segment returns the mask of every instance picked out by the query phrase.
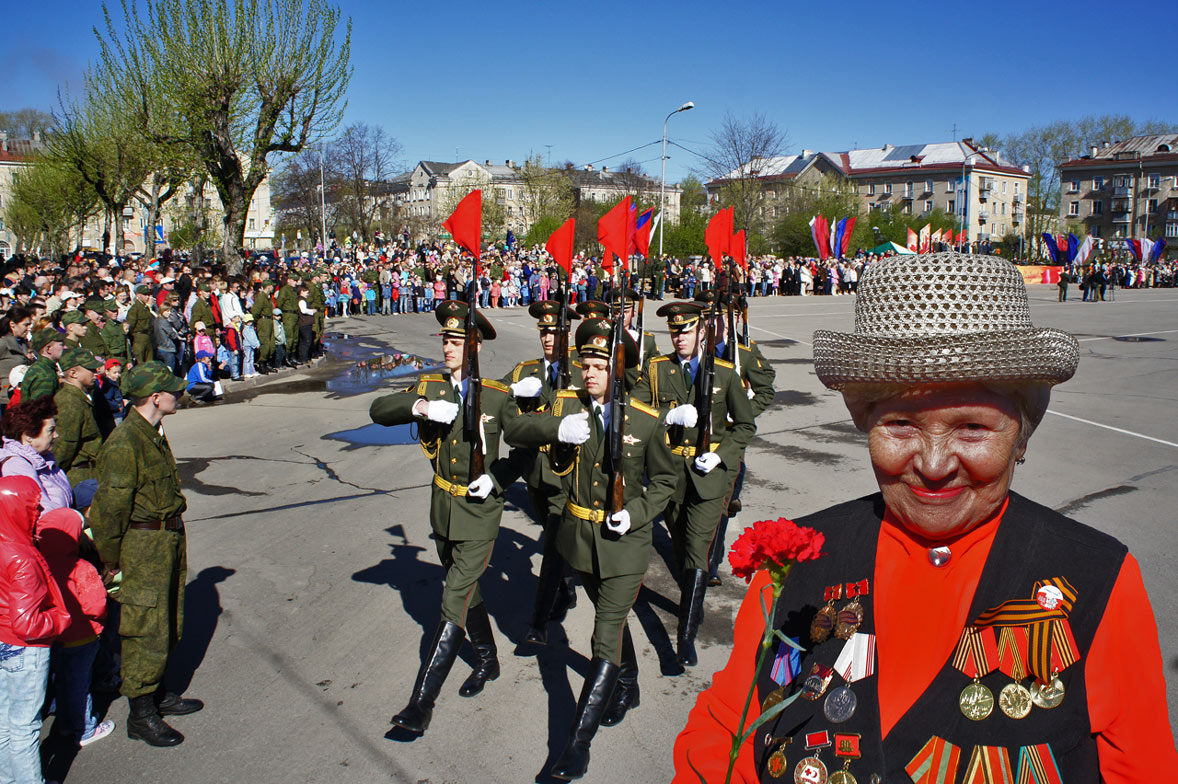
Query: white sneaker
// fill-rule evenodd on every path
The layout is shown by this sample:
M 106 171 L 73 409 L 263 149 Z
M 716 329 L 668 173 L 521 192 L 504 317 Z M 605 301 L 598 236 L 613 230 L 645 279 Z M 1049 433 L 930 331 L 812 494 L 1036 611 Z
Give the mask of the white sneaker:
M 112 720 L 105 720 L 96 725 L 94 729 L 90 735 L 80 740 L 80 746 L 84 747 L 111 734 L 115 728 L 115 722 Z

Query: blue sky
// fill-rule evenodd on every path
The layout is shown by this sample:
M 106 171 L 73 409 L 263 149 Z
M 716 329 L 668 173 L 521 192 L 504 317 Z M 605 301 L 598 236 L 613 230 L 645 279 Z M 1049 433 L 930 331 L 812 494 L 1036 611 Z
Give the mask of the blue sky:
M 671 119 L 669 136 L 700 150 L 725 113 L 762 112 L 788 132 L 792 151 L 942 141 L 992 131 L 1003 133 L 1066 117 L 1114 112 L 1178 122 L 1178 83 L 1169 75 L 1157 32 L 1178 30 L 1178 4 L 1170 2 L 1073 2 L 913 3 L 663 2 L 390 2 L 338 0 L 353 23 L 353 74 L 346 120 L 380 124 L 403 144 L 405 161 L 466 159 L 521 160 L 534 151 L 555 161 L 594 162 L 661 138 L 663 117 L 686 100 L 695 101 L 696 108 Z M 97 51 L 91 28 L 102 20 L 100 4 L 44 0 L 38 3 L 7 3 L 4 26 L 19 33 L 8 37 L 0 62 L 0 108 L 52 108 L 59 84 L 76 82 Z M 683 150 L 671 149 L 667 180 L 678 180 L 697 161 Z M 653 145 L 630 155 L 657 177 L 659 149 Z

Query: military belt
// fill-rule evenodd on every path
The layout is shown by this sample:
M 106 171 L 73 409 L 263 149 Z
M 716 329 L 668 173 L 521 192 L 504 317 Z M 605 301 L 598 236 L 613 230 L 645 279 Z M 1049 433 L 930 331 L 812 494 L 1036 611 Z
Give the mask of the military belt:
M 573 504 L 572 502 L 566 502 L 566 510 L 574 516 L 579 519 L 592 522 L 596 524 L 600 524 L 606 519 L 606 512 L 603 510 L 595 510 Z
M 696 446 L 692 445 L 685 445 L 671 448 L 671 452 L 675 455 L 679 456 L 692 457 L 696 456 L 697 452 Z M 710 443 L 710 451 L 715 451 L 721 443 L 720 441 L 715 441 Z
M 448 481 L 440 476 L 435 474 L 433 482 L 436 486 L 455 497 L 465 497 L 468 493 L 468 486 Z
M 183 530 L 183 522 L 182 517 L 177 515 L 166 519 L 161 519 L 145 521 L 133 521 L 129 523 L 129 528 L 139 530 L 158 530 L 162 529 L 170 531 L 179 531 Z

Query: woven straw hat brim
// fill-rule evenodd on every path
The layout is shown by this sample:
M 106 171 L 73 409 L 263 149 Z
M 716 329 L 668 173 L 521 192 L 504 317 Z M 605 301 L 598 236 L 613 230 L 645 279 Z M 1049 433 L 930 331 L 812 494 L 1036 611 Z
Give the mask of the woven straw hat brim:
M 814 332 L 813 352 L 816 375 L 825 386 L 834 389 L 857 383 L 960 383 L 980 381 L 1043 381 L 1058 385 L 1074 376 L 1079 360 L 1079 347 L 1076 338 L 1065 332 L 1050 328 L 1023 329 L 914 337 L 881 337 L 821 330 Z

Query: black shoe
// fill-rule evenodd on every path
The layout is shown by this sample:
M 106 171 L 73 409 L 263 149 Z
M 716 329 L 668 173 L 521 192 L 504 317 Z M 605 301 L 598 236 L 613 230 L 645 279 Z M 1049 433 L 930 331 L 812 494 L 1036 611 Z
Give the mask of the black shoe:
M 187 715 L 203 710 L 204 704 L 202 700 L 191 698 L 184 698 L 172 692 L 164 692 L 156 698 L 157 709 L 162 716 L 175 715 Z
M 545 627 L 531 627 L 525 635 L 524 641 L 529 644 L 545 646 L 548 642 L 547 631 Z
M 486 683 L 500 677 L 500 666 L 497 656 L 497 650 L 489 617 L 484 602 L 468 610 L 466 630 L 478 659 L 475 669 L 460 687 L 459 694 L 464 697 L 472 697 L 482 692 Z
M 577 710 L 569 740 L 551 770 L 551 775 L 558 779 L 569 781 L 582 778 L 588 770 L 590 754 L 590 745 L 601 723 L 605 710 L 609 706 L 619 675 L 619 666 L 610 661 L 595 658 L 591 661 L 589 671 L 577 704 Z
M 685 572 L 681 585 L 681 596 L 677 642 L 677 661 L 684 666 L 695 666 L 698 662 L 698 656 L 695 647 L 695 638 L 702 619 L 704 597 L 706 592 L 707 574 L 704 570 L 694 569 Z
M 738 498 L 734 498 L 729 501 L 727 512 L 727 517 L 736 517 L 742 509 L 742 501 Z
M 638 679 L 638 667 L 635 650 L 629 629 L 627 625 L 624 629 L 621 663 L 618 680 L 611 703 L 602 720 L 602 726 L 611 727 L 621 723 L 628 711 L 637 708 L 640 704 L 640 697 Z
M 142 740 L 152 746 L 161 747 L 176 746 L 183 742 L 184 736 L 166 723 L 156 708 L 154 695 L 149 694 L 129 698 L 130 708 L 127 724 L 127 736 L 132 739 Z
M 720 576 L 715 572 L 710 572 L 708 578 L 707 583 L 708 587 L 713 587 L 720 586 L 722 583 Z
M 439 624 L 430 650 L 422 664 L 408 705 L 391 719 L 391 723 L 412 732 L 424 733 L 429 727 L 435 702 L 458 654 L 465 636 L 463 630 L 454 623 L 442 620 Z

